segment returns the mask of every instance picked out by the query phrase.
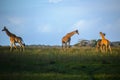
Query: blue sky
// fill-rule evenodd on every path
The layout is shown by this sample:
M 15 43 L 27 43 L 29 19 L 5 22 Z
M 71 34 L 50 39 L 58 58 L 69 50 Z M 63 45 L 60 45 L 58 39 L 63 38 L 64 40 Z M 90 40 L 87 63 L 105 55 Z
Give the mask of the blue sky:
M 120 31 L 120 0 L 0 0 L 0 29 L 1 31 L 5 25 L 10 31 L 18 36 L 21 36 L 26 44 L 36 44 L 55 45 L 61 45 L 61 38 L 69 32 L 78 29 L 80 34 L 79 35 L 75 35 L 72 37 L 71 44 L 75 44 L 76 43 L 81 39 L 89 39 L 87 40 L 95 39 L 99 39 L 100 37 L 99 32 L 101 31 L 105 33 L 106 33 L 106 38 L 110 40 L 111 41 L 120 41 L 120 35 L 119 37 Z M 9 45 L 9 38 L 5 33 L 5 32 L 0 31 L 0 45 Z

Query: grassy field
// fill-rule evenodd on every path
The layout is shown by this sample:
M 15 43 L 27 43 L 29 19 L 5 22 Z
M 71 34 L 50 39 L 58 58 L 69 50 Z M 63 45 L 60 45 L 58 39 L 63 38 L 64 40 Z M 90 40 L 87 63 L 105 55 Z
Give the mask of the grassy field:
M 66 49 L 64 50 L 60 48 L 52 48 L 30 47 L 26 47 L 25 51 L 24 52 L 20 52 L 17 50 L 12 51 L 14 52 L 10 52 L 8 47 L 0 47 L 0 80 L 120 80 L 120 47 L 112 48 L 113 49 L 113 53 L 112 54 L 108 53 L 99 53 L 95 51 L 95 48 L 88 48 L 90 47 L 84 48 L 86 47 L 74 48 Z

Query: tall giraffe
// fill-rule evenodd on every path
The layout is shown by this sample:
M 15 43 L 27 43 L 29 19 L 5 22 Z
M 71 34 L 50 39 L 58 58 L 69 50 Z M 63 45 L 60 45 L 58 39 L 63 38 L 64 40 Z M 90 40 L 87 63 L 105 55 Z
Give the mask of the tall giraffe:
M 4 25 L 4 29 L 3 27 L 2 31 L 5 31 L 8 36 L 9 36 L 10 40 L 10 51 L 12 51 L 13 44 L 16 49 L 17 49 L 16 43 L 19 43 L 20 47 L 24 48 L 23 49 L 24 52 L 25 43 L 24 43 L 22 38 L 17 36 L 9 31 Z
M 100 46 L 102 52 L 103 52 L 103 48 L 105 45 L 105 51 L 108 52 L 108 48 L 111 53 L 112 51 L 111 50 L 110 41 L 105 38 L 105 34 L 101 32 L 100 31 L 100 35 L 102 39 L 100 43 L 101 44 L 101 48 Z
M 74 30 L 76 31 L 73 31 L 69 33 L 66 34 L 62 39 L 62 48 L 65 44 L 65 47 L 70 47 L 70 44 L 71 38 L 74 34 L 78 34 L 79 36 L 79 34 L 78 30 Z

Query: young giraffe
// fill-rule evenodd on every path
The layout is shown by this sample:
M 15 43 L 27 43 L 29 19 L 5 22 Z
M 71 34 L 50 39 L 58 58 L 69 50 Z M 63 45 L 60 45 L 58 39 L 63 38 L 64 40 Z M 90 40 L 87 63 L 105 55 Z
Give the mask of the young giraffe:
M 62 39 L 62 49 L 65 44 L 65 47 L 71 47 L 70 46 L 71 37 L 75 34 L 78 34 L 79 36 L 79 34 L 78 30 L 74 30 L 76 31 L 73 31 L 69 33 L 66 34 Z M 68 43 L 68 46 L 67 45 Z
M 110 41 L 105 38 L 105 34 L 101 32 L 100 31 L 100 35 L 102 39 L 100 43 L 101 43 L 101 47 L 100 47 L 102 52 L 103 52 L 103 48 L 105 45 L 105 51 L 108 52 L 108 48 L 110 52 L 112 52 L 111 49 L 110 45 Z
M 17 47 L 15 43 L 19 43 L 20 47 L 24 48 L 23 49 L 24 52 L 25 43 L 23 43 L 23 39 L 20 37 L 19 37 L 12 33 L 4 26 L 3 30 L 1 30 L 6 32 L 6 33 L 10 38 L 10 51 L 12 51 L 13 44 L 14 46 L 17 50 Z

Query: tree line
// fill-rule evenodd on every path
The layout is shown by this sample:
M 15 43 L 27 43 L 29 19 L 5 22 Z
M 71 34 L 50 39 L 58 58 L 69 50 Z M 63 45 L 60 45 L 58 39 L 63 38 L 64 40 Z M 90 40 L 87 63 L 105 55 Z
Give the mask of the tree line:
M 87 46 L 91 47 L 95 47 L 98 41 L 102 39 L 95 40 L 97 39 L 89 40 L 82 39 L 77 42 L 79 43 L 77 43 L 73 46 L 81 47 L 85 46 L 83 47 L 89 47 Z M 111 46 L 115 46 L 116 47 L 120 46 L 120 41 L 114 41 L 116 42 L 111 42 Z

